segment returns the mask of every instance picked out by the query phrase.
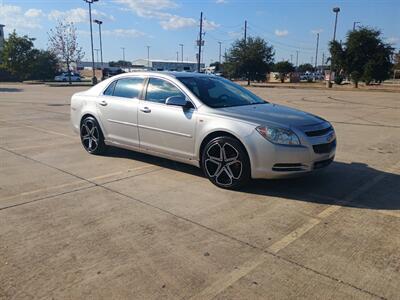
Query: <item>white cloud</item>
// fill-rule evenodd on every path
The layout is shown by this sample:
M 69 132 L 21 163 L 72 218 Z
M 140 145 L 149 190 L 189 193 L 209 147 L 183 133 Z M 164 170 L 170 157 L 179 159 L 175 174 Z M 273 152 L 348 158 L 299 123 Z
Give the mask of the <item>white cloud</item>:
M 6 25 L 6 30 L 10 31 L 15 30 L 19 31 L 23 31 L 41 28 L 40 18 L 42 11 L 35 9 L 29 9 L 25 11 L 19 6 L 11 5 L 0 5 L 0 17 L 1 23 Z
M 168 30 L 174 30 L 187 27 L 191 27 L 196 26 L 197 22 L 192 18 L 187 18 L 174 15 L 173 15 L 168 18 L 168 19 L 160 21 L 160 23 L 163 29 Z
M 225 4 L 229 2 L 226 0 L 216 0 L 216 3 L 219 4 Z
M 398 44 L 396 43 L 400 42 L 400 38 L 398 37 L 390 37 L 385 40 L 387 44 L 388 43 L 393 44 Z
M 289 34 L 288 30 L 284 29 L 286 30 L 282 30 L 276 29 L 275 31 L 275 35 L 281 37 L 287 36 Z
M 53 10 L 48 14 L 48 18 L 53 21 L 60 20 L 64 20 L 68 22 L 79 23 L 85 23 L 89 22 L 89 17 L 88 10 L 83 8 L 76 8 L 65 11 Z M 110 21 L 114 21 L 115 20 L 114 16 L 106 14 L 106 13 L 93 9 L 92 12 L 92 16 L 93 18 L 97 18 L 106 19 Z
M 39 17 L 44 16 L 44 14 L 42 10 L 41 9 L 37 9 L 31 8 L 33 9 L 29 9 L 24 13 L 24 17 L 25 16 L 29 18 L 35 18 Z
M 104 35 L 114 36 L 121 37 L 129 37 L 133 38 L 140 37 L 145 35 L 146 34 L 142 32 L 135 29 L 115 29 L 113 30 L 105 30 L 103 31 Z
M 323 31 L 323 29 L 321 28 L 319 29 L 315 29 L 311 30 L 312 35 L 313 34 L 322 33 Z
M 114 0 L 115 3 L 121 4 L 127 6 L 120 9 L 125 10 L 129 10 L 131 11 L 140 17 L 158 19 L 161 26 L 164 30 L 174 30 L 184 28 L 197 26 L 197 20 L 193 18 L 181 16 L 168 12 L 168 10 L 173 9 L 179 7 L 174 1 L 170 0 Z M 212 21 L 205 21 L 204 25 L 206 29 L 210 30 L 214 29 L 220 25 Z
M 219 25 L 221 24 L 218 24 L 213 21 L 211 21 L 205 20 L 203 23 L 204 29 L 209 30 L 213 30 L 221 26 Z

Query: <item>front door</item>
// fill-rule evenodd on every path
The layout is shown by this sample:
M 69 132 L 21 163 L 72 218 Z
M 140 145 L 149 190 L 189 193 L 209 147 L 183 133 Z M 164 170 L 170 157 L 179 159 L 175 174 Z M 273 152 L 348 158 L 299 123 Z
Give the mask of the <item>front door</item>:
M 196 120 L 196 111 L 194 107 L 188 108 L 170 105 L 166 105 L 165 102 L 168 97 L 175 96 L 186 97 L 180 89 L 172 83 L 163 79 L 157 78 L 149 78 L 144 100 L 140 101 L 138 113 L 139 131 L 140 147 L 144 149 L 179 157 L 185 159 L 190 159 L 194 157 L 194 136 Z
M 127 78 L 122 78 L 111 83 L 102 96 L 98 98 L 97 106 L 100 112 L 102 123 L 104 130 L 105 139 L 117 143 L 135 147 L 139 147 L 138 121 L 137 117 L 138 111 L 139 99 L 138 99 L 143 87 L 143 78 L 137 77 L 129 77 Z

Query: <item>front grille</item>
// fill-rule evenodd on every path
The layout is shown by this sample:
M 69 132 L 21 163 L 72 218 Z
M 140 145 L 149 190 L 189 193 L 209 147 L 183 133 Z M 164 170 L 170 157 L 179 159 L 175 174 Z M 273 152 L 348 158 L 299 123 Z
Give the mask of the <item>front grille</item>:
M 336 147 L 336 140 L 332 141 L 333 142 L 323 144 L 313 145 L 313 148 L 314 152 L 318 154 L 329 153 Z
M 305 132 L 305 134 L 309 137 L 322 136 L 329 132 L 333 130 L 334 129 L 330 126 L 327 128 L 318 130 L 310 131 Z

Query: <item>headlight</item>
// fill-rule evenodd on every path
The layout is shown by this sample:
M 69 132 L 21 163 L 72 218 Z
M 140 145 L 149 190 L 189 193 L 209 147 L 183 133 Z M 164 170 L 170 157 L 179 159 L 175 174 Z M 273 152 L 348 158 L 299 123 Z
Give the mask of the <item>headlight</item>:
M 280 128 L 265 126 L 260 126 L 256 128 L 256 129 L 262 136 L 271 142 L 278 144 L 289 145 L 299 145 L 300 141 L 296 134 L 292 131 L 288 129 Z

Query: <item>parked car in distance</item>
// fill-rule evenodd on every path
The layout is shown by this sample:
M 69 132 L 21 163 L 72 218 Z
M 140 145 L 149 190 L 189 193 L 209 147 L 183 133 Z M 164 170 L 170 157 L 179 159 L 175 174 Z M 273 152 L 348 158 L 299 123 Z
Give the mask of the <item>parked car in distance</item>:
M 328 121 L 311 114 L 265 101 L 243 87 L 219 76 L 182 72 L 137 72 L 118 75 L 104 81 L 86 91 L 73 94 L 71 101 L 71 121 L 75 132 L 79 133 L 83 147 L 89 154 L 101 154 L 110 146 L 120 147 L 171 159 L 200 167 L 212 183 L 223 188 L 238 188 L 253 178 L 278 178 L 302 175 L 327 166 L 333 161 L 336 147 L 336 138 L 334 129 Z
M 55 76 L 54 80 L 57 81 L 65 82 L 69 81 L 69 76 L 68 72 L 64 72 L 66 73 L 62 73 L 59 75 Z M 74 73 L 70 73 L 71 81 L 77 82 L 81 81 L 81 78 L 79 74 Z

